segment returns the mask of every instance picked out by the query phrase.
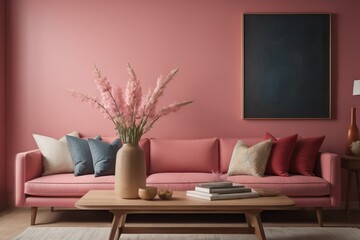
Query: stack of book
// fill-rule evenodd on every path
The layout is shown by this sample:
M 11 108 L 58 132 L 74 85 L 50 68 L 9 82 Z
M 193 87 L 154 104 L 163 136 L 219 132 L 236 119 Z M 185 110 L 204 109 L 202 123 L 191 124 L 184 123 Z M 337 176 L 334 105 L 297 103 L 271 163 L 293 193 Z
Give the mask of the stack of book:
M 260 197 L 259 193 L 250 188 L 247 188 L 242 185 L 234 184 L 231 182 L 211 182 L 207 183 L 202 183 L 195 187 L 195 190 L 190 190 L 186 191 L 186 195 L 190 197 L 198 198 L 208 200 L 215 200 L 232 199 L 251 198 Z

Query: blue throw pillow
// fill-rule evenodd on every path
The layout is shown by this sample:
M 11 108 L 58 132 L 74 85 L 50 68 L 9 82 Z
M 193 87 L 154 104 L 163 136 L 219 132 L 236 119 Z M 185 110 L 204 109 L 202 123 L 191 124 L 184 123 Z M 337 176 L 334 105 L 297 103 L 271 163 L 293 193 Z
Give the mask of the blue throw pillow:
M 94 173 L 93 162 L 92 157 L 87 139 L 82 139 L 77 137 L 66 135 L 66 139 L 68 144 L 71 156 L 73 161 L 74 167 L 74 174 L 75 176 L 79 176 L 88 174 L 92 174 Z M 94 138 L 96 139 L 100 139 L 100 135 Z
M 95 177 L 109 175 L 114 175 L 115 173 L 115 163 L 117 151 L 119 150 L 122 145 L 119 139 L 117 139 L 110 144 L 105 142 L 93 139 L 88 139 L 88 141 L 93 161 L 93 165 L 94 169 Z

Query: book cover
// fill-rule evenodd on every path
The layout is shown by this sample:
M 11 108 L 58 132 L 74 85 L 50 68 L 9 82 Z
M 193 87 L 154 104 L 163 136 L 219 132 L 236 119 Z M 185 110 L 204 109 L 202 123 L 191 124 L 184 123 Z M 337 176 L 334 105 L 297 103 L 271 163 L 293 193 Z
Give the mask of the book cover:
M 220 188 L 229 187 L 233 186 L 233 183 L 231 182 L 225 181 L 221 181 L 223 182 L 211 182 L 203 183 L 196 185 L 199 187 L 216 188 Z
M 234 186 L 218 188 L 200 187 L 195 187 L 195 190 L 200 192 L 211 193 L 218 193 L 222 194 L 227 193 L 236 193 L 251 192 L 251 188 L 244 188 L 246 187 L 239 185 L 241 186 Z
M 210 200 L 219 200 L 232 199 L 251 198 L 255 198 L 260 196 L 259 193 L 255 192 L 235 193 L 224 194 L 212 193 L 208 193 L 200 192 L 193 190 L 188 190 L 187 192 L 186 190 L 186 195 L 190 197 L 193 197 L 201 199 Z

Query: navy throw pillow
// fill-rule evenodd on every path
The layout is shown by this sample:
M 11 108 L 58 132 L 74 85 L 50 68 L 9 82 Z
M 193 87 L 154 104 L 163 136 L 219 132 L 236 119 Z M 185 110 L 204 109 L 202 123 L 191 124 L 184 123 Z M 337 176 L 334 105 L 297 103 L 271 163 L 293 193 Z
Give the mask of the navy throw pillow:
M 88 139 L 88 142 L 90 149 L 93 161 L 93 164 L 95 177 L 109 175 L 114 175 L 115 173 L 115 164 L 117 151 L 119 150 L 122 145 L 119 139 L 117 139 L 110 144 L 109 143 L 93 139 Z
M 89 146 L 87 139 L 84 139 L 77 137 L 67 135 L 65 136 L 67 141 L 74 166 L 74 174 L 75 176 L 79 176 L 89 174 L 93 174 L 94 172 L 93 166 L 93 162 Z M 94 139 L 100 139 L 100 136 L 98 136 Z

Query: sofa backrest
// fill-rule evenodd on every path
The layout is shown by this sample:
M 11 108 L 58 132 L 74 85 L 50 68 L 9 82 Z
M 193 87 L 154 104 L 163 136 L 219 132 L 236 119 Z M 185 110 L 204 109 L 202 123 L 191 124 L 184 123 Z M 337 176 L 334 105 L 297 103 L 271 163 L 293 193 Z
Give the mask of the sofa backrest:
M 262 141 L 264 140 L 260 138 L 221 138 L 223 139 L 219 139 L 219 156 L 220 172 L 223 173 L 227 173 L 231 158 L 233 151 L 234 148 L 237 141 L 240 140 L 244 141 L 249 147 L 253 145 Z
M 139 145 L 144 151 L 145 160 L 146 168 L 146 175 L 148 175 L 151 173 L 149 172 L 150 166 L 150 140 L 148 138 L 144 138 L 139 141 Z
M 180 139 L 176 140 L 162 139 L 150 139 L 150 174 L 162 172 L 219 172 L 219 140 L 216 138 L 210 138 L 208 139 L 188 139 L 184 140 Z

